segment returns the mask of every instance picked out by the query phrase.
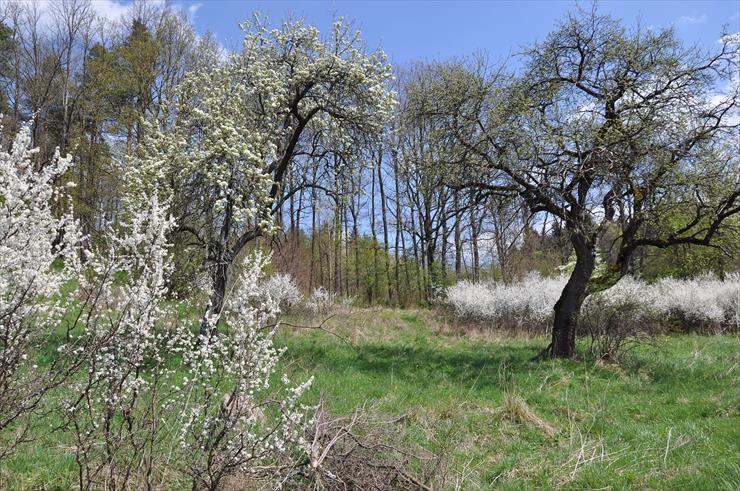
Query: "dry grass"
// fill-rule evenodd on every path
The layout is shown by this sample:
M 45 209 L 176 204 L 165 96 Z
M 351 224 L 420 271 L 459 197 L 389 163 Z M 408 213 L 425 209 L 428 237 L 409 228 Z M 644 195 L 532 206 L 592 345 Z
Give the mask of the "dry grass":
M 524 399 L 518 395 L 509 395 L 504 401 L 502 409 L 502 415 L 506 418 L 516 423 L 525 424 L 532 426 L 542 431 L 549 436 L 553 436 L 558 433 L 558 429 L 548 422 L 540 417 L 529 407 Z

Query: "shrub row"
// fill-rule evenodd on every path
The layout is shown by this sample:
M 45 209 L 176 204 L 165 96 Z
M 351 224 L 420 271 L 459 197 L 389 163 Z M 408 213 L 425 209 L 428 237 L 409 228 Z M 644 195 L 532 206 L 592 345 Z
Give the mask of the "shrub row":
M 644 328 L 657 326 L 664 330 L 678 330 L 684 332 L 715 333 L 739 330 L 740 326 L 740 274 L 733 274 L 722 280 L 709 275 L 687 280 L 664 278 L 652 284 L 626 276 L 608 290 L 589 296 L 584 304 L 582 316 L 586 317 L 606 308 L 633 311 L 632 320 Z M 462 281 L 446 289 L 441 301 L 443 305 L 450 309 L 458 320 L 509 330 L 523 330 L 535 333 L 546 332 L 552 322 L 553 308 L 567 280 L 565 277 L 545 278 L 533 274 L 516 283 L 478 282 Z

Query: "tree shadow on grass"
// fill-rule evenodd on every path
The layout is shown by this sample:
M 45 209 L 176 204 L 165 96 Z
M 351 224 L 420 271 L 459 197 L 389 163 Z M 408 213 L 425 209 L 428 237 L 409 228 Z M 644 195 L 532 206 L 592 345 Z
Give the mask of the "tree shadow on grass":
M 614 380 L 624 376 L 640 378 L 641 383 L 658 388 L 678 383 L 697 383 L 697 379 L 716 379 L 716 368 L 683 366 L 674 356 L 659 349 L 634 358 L 623 366 L 622 372 L 596 364 L 593 359 L 531 361 L 541 348 L 540 343 L 506 345 L 489 343 L 451 347 L 419 346 L 403 343 L 370 343 L 352 347 L 330 342 L 320 338 L 307 339 L 288 339 L 287 358 L 311 369 L 326 369 L 333 372 L 354 371 L 380 377 L 391 376 L 408 383 L 430 385 L 452 381 L 463 386 L 511 388 L 515 379 L 532 376 L 545 380 L 557 367 L 577 379 L 583 376 L 608 380 Z
M 552 362 L 567 365 L 569 370 L 587 370 L 576 362 L 569 361 L 547 362 L 535 362 L 531 360 L 539 351 L 539 345 L 526 346 L 488 345 L 464 349 L 441 348 L 395 344 L 365 344 L 352 348 L 313 342 L 288 342 L 287 358 L 305 365 L 310 369 L 323 368 L 333 371 L 357 371 L 375 376 L 392 376 L 405 382 L 424 386 L 453 381 L 464 386 L 482 388 L 486 387 L 511 388 L 515 376 L 537 372 L 545 373 Z

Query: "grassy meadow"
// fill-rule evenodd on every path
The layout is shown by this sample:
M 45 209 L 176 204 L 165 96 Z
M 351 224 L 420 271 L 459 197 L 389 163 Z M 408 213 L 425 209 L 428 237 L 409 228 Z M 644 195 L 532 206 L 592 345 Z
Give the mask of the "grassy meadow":
M 326 330 L 284 327 L 276 342 L 288 348 L 281 368 L 298 381 L 313 374 L 316 380 L 306 399 L 314 405 L 321 398 L 331 415 L 350 415 L 358 406 L 393 421 L 407 447 L 441 455 L 450 489 L 653 489 L 740 490 L 740 339 L 736 336 L 678 336 L 662 338 L 654 346 L 637 349 L 618 365 L 589 361 L 531 361 L 548 340 L 542 338 L 525 338 L 480 331 L 462 332 L 440 321 L 433 312 L 425 310 L 358 309 L 333 316 L 322 325 Z M 0 465 L 0 490 L 71 489 L 76 484 L 75 465 L 68 443 L 58 440 L 58 434 L 40 431 L 21 453 Z M 322 319 L 293 317 L 285 319 L 296 326 L 318 325 Z

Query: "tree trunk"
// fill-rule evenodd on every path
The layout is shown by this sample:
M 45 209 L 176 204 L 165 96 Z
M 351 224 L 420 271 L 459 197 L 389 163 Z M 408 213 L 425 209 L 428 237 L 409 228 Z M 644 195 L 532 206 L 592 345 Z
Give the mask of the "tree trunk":
M 311 255 L 309 279 L 309 292 L 311 292 L 318 282 L 315 280 L 316 271 L 315 263 L 316 259 L 316 241 L 317 237 L 316 216 L 317 209 L 316 194 L 315 188 L 312 188 L 311 193 L 311 244 L 310 242 Z
M 406 245 L 404 224 L 403 223 L 399 229 L 398 235 L 400 235 L 401 243 L 401 248 L 404 270 L 405 284 L 407 288 L 407 292 L 411 292 L 411 279 L 409 267 L 409 262 L 406 253 L 407 249 Z M 399 307 L 401 303 L 401 288 L 399 272 L 399 268 L 397 265 L 397 273 L 396 278 L 398 298 Z M 409 293 L 406 293 L 403 301 L 405 305 L 409 298 Z M 398 262 L 398 253 L 397 255 L 397 264 Z
M 360 278 L 361 274 L 360 267 L 360 251 L 359 228 L 359 213 L 361 205 L 362 175 L 362 169 L 360 169 L 356 183 L 353 178 L 353 196 L 357 197 L 356 205 L 354 202 L 354 198 L 351 198 L 353 203 L 351 212 L 353 223 L 353 236 L 354 244 L 355 266 L 355 288 L 354 295 L 360 295 Z M 347 297 L 349 297 L 349 288 L 347 288 Z
M 304 190 L 305 189 L 301 188 L 298 194 L 297 207 L 296 211 L 295 224 L 295 232 L 297 238 L 300 232 L 301 222 L 301 218 L 303 207 L 303 198 Z
M 403 248 L 404 255 L 406 250 L 405 243 L 403 236 L 403 230 L 400 186 L 399 182 L 398 159 L 394 154 L 393 170 L 394 174 L 395 196 L 395 203 L 396 219 L 395 226 L 396 228 L 394 240 L 395 266 L 395 285 L 396 303 L 399 307 L 402 301 L 401 296 L 400 269 L 400 263 L 401 251 L 399 248 L 399 239 Z M 409 279 L 408 268 L 406 265 L 405 269 L 406 285 L 409 286 Z
M 448 240 L 449 232 L 447 224 L 447 219 L 443 217 L 442 220 L 442 233 L 441 256 L 441 279 L 440 283 L 445 284 L 447 277 L 447 262 L 448 244 Z
M 588 283 L 595 268 L 596 254 L 594 244 L 582 235 L 571 231 L 571 241 L 576 253 L 576 265 L 561 295 L 554 308 L 554 320 L 552 336 L 551 354 L 553 358 L 573 358 L 575 354 L 575 342 L 578 316 L 582 305 L 586 297 Z
M 350 240 L 349 227 L 348 206 L 346 203 L 343 207 L 343 217 L 344 255 L 343 253 L 344 259 L 343 275 L 344 283 L 344 295 L 349 298 L 350 295 L 350 272 L 351 270 L 349 261 L 351 256 L 350 251 Z M 350 202 L 354 202 L 353 196 L 350 196 Z M 340 288 L 340 295 L 341 293 L 341 286 Z M 340 265 L 341 267 L 341 260 Z
M 383 231 L 385 270 L 386 281 L 385 298 L 386 302 L 390 304 L 391 300 L 391 275 L 390 268 L 389 245 L 389 230 L 387 216 L 387 205 L 382 176 L 382 150 L 379 151 L 378 172 L 378 182 L 380 194 L 380 202 Z
M 238 254 L 238 248 L 234 253 L 230 253 L 229 240 L 231 232 L 232 222 L 233 202 L 227 201 L 224 217 L 224 222 L 220 233 L 221 237 L 217 246 L 218 248 L 217 261 L 212 276 L 212 285 L 213 289 L 210 297 L 208 317 L 212 317 L 220 314 L 224 306 L 226 290 L 228 282 L 229 267 Z M 217 330 L 216 326 L 211 326 L 209 318 L 204 318 L 201 324 L 201 334 L 211 336 L 215 334 Z M 230 188 L 233 183 L 229 183 Z
M 462 251 L 461 228 L 461 219 L 459 198 L 458 191 L 455 189 L 453 197 L 453 204 L 455 212 L 454 234 L 455 252 L 455 274 L 456 280 L 459 280 L 462 272 Z
M 479 225 L 476 210 L 476 206 L 474 198 L 471 193 L 470 221 L 471 223 L 471 238 L 473 279 L 475 282 L 479 281 L 480 271 L 480 265 L 478 241 L 479 231 Z
M 294 235 L 296 226 L 295 215 L 295 199 L 294 201 L 295 193 L 291 193 L 289 199 L 289 204 L 290 226 L 290 235 Z M 292 191 L 293 185 L 293 173 L 291 168 L 288 173 L 288 189 Z
M 228 278 L 228 267 L 229 265 L 227 261 L 222 261 L 217 264 L 212 277 L 212 291 L 210 296 L 208 317 L 214 316 L 220 314 L 223 309 Z M 201 323 L 200 333 L 205 336 L 211 336 L 217 332 L 216 326 L 210 326 L 206 317 Z
M 333 291 L 340 295 L 342 294 L 341 261 L 342 252 L 341 248 L 342 244 L 342 209 L 343 205 L 342 201 L 338 199 L 335 206 L 334 229 L 334 234 L 333 238 L 334 242 L 334 270 Z
M 422 246 L 424 251 L 426 263 L 427 275 L 425 283 L 425 291 L 424 295 L 425 299 L 431 299 L 432 289 L 437 282 L 435 267 L 436 238 L 433 237 L 434 233 L 432 220 L 431 199 L 425 199 L 423 211 L 423 221 L 422 218 L 422 209 L 420 208 L 419 222 L 423 232 L 424 241 Z
M 410 205 L 411 229 L 411 238 L 413 249 L 413 254 L 416 271 L 416 278 L 418 297 L 418 301 L 422 302 L 423 296 L 421 263 L 422 259 L 419 253 L 419 246 L 417 243 L 417 232 L 414 214 L 416 213 L 412 201 Z M 423 243 L 420 247 L 423 248 Z
M 373 252 L 373 281 L 369 296 L 369 303 L 373 304 L 375 300 L 375 294 L 380 291 L 380 287 L 378 261 L 378 242 L 376 234 L 376 213 L 375 206 L 376 184 L 376 176 L 373 168 L 370 168 L 372 177 L 371 184 L 371 193 L 370 197 L 371 201 L 371 229 Z

